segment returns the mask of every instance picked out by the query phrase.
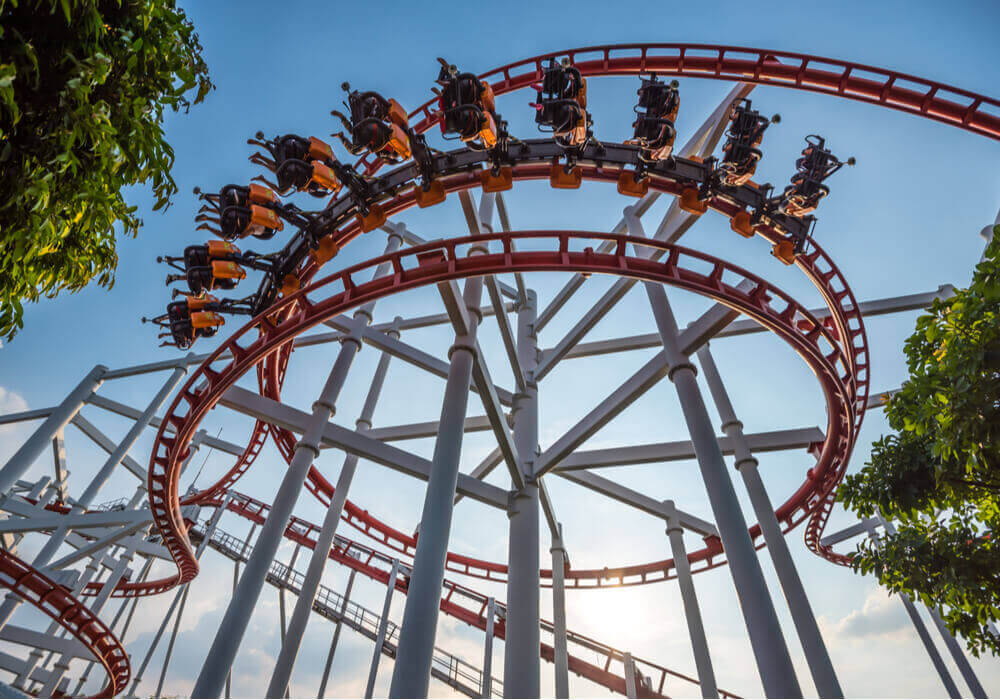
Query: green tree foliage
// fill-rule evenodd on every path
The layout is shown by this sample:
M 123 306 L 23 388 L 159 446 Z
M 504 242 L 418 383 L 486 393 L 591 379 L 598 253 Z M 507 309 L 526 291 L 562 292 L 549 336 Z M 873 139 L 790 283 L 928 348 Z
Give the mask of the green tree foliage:
M 203 99 L 212 86 L 196 32 L 173 0 L 0 0 L 0 281 L 0 335 L 12 336 L 22 325 L 22 303 L 68 290 L 77 291 L 95 279 L 104 287 L 112 286 L 117 259 L 115 245 L 116 231 L 134 237 L 142 223 L 121 195 L 122 188 L 139 183 L 150 184 L 157 209 L 167 206 L 177 188 L 169 173 L 174 153 L 164 139 L 162 124 L 165 110 L 184 110 Z
M 876 575 L 881 583 L 894 591 L 904 591 L 941 610 L 950 630 L 964 636 L 977 657 L 984 650 L 1000 656 L 1000 639 L 990 633 L 986 622 L 1000 619 L 1000 366 L 1000 229 L 999 225 L 983 260 L 976 268 L 971 285 L 949 299 L 935 301 L 926 315 L 919 317 L 914 334 L 904 343 L 910 378 L 887 405 L 888 421 L 896 433 L 884 436 L 874 444 L 870 462 L 859 473 L 846 477 L 838 497 L 862 518 L 881 514 L 899 523 L 897 534 L 886 533 L 880 545 L 866 541 L 854 554 L 852 561 L 855 570 Z

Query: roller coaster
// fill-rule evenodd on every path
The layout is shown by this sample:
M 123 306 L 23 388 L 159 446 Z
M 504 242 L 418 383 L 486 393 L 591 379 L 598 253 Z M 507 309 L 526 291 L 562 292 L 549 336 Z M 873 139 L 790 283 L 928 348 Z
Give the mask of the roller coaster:
M 1000 101 L 945 85 L 874 67 L 779 51 L 692 44 L 590 46 L 538 56 L 476 75 L 440 58 L 430 100 L 409 113 L 397 100 L 342 84 L 346 97 L 333 144 L 314 136 L 254 134 L 250 162 L 267 171 L 248 182 L 197 192 L 203 204 L 194 222 L 216 238 L 161 257 L 173 290 L 164 314 L 150 318 L 163 345 L 183 350 L 214 341 L 214 350 L 117 370 L 98 366 L 56 407 L 0 417 L 0 424 L 42 419 L 42 423 L 1 470 L 0 581 L 10 592 L 0 608 L 0 639 L 31 649 L 26 659 L 0 654 L 0 666 L 13 676 L 7 691 L 38 696 L 81 694 L 96 663 L 107 675 L 98 697 L 134 694 L 176 608 L 176 620 L 156 694 L 160 695 L 190 584 L 208 547 L 244 567 L 191 695 L 228 698 L 228 676 L 265 582 L 282 590 L 282 643 L 266 696 L 285 697 L 310 615 L 317 614 L 337 624 L 319 695 L 323 695 L 342 624 L 376 642 L 366 696 L 372 696 L 380 655 L 394 658 L 390 697 L 426 697 L 432 677 L 471 697 L 539 697 L 541 659 L 555 664 L 556 697 L 568 697 L 570 672 L 627 697 L 663 697 L 677 692 L 736 698 L 717 684 L 692 576 L 728 564 L 765 694 L 779 698 L 803 695 L 756 553 L 768 548 L 820 697 L 844 696 L 784 537 L 802 523 L 807 548 L 836 565 L 849 563 L 825 528 L 867 410 L 881 401 L 870 389 L 870 352 L 864 317 L 924 307 L 947 287 L 908 297 L 858 302 L 840 269 L 816 239 L 818 206 L 830 193 L 830 177 L 856 160 L 836 156 L 824 137 L 809 133 L 785 188 L 754 181 L 769 127 L 780 119 L 760 113 L 748 96 L 757 84 L 808 91 L 894 109 L 1000 141 Z M 803 360 L 820 385 L 827 426 L 745 435 L 710 350 L 709 340 L 766 331 L 780 338 Z M 565 590 L 649 585 L 677 579 L 697 670 L 680 672 L 566 629 Z M 586 569 L 571 567 L 547 479 L 564 479 L 664 522 L 672 558 Z M 538 388 L 561 360 L 657 347 L 659 351 L 544 450 L 539 444 Z M 554 191 L 612 182 L 627 205 L 613 231 L 511 230 L 504 193 L 530 180 L 547 181 Z M 675 387 L 691 440 L 600 450 L 579 448 L 664 377 Z M 728 219 L 732 232 L 769 251 L 775 265 L 796 269 L 824 301 L 812 309 L 757 273 L 677 242 L 709 210 Z M 712 513 L 712 522 L 589 470 L 600 467 L 685 459 L 697 461 Z M 419 532 L 410 534 L 347 498 L 360 459 L 428 482 Z M 393 358 L 447 380 L 439 422 L 375 427 L 372 420 Z M 464 497 L 509 514 L 509 560 L 491 561 L 449 550 L 454 504 Z M 630 140 L 603 141 L 588 107 L 588 82 L 610 75 L 638 80 Z M 310 413 L 281 402 L 287 369 L 298 347 L 339 342 L 336 360 Z M 649 298 L 657 333 L 586 343 L 582 338 L 637 284 Z M 735 82 L 727 97 L 684 144 L 676 143 L 682 77 Z M 381 353 L 356 430 L 330 422 L 355 355 L 366 345 Z M 62 433 L 72 423 L 110 456 L 78 498 L 67 495 Z M 757 471 L 756 452 L 793 449 L 807 452 L 804 482 L 775 507 Z M 593 274 L 616 278 L 610 290 L 552 348 L 540 349 L 539 334 Z M 141 600 L 173 592 L 171 607 L 138 671 L 122 639 Z M 412 208 L 430 209 L 457 198 L 470 234 L 426 241 L 395 218 Z M 320 583 L 330 560 L 386 587 L 381 616 Z M 270 438 L 287 465 L 271 504 L 235 490 Z M 482 668 L 434 645 L 440 612 L 486 633 Z M 374 323 L 376 303 L 405 291 L 434 287 L 446 313 Z M 101 382 L 165 371 L 171 375 L 144 411 L 98 395 Z M 181 491 L 180 477 L 200 447 L 234 456 L 234 464 L 206 488 Z M 480 325 L 495 320 L 515 384 L 506 388 L 495 384 L 476 336 Z M 204 419 L 223 408 L 255 419 L 249 438 L 238 444 L 205 433 Z M 401 340 L 403 332 L 433 326 L 447 328 L 455 337 L 446 362 Z M 500 98 L 520 91 L 533 94 L 522 106 L 543 136 L 514 135 L 497 107 Z M 468 474 L 459 470 L 463 434 L 489 430 L 498 446 Z M 665 289 L 697 294 L 713 304 L 698 319 L 679 329 Z M 97 493 L 121 466 L 141 481 L 131 499 L 98 507 Z M 133 421 L 127 436 L 117 444 L 80 414 L 90 404 Z M 385 232 L 385 254 L 343 267 L 336 261 L 344 249 Z M 534 273 L 565 273 L 572 277 L 544 308 L 527 282 Z M 44 635 L 10 621 L 23 601 L 52 619 Z M 326 447 L 348 454 L 335 485 L 313 463 Z M 327 511 L 318 525 L 292 513 L 303 486 Z M 55 445 L 56 475 L 31 482 L 24 476 L 49 444 Z M 733 456 L 758 522 L 746 522 L 725 460 Z M 225 513 L 261 528 L 254 542 L 224 532 L 218 524 Z M 662 194 L 674 197 L 654 236 L 646 235 L 642 218 Z M 157 430 L 147 467 L 128 456 L 146 429 Z M 717 437 L 695 374 L 701 368 L 725 435 Z M 426 459 L 393 443 L 435 437 L 434 457 Z M 502 681 L 491 672 L 493 638 L 506 640 Z M 507 585 L 506 604 L 474 589 L 476 580 Z M 539 541 L 543 522 L 552 541 L 552 567 L 540 566 Z M 540 589 L 552 588 L 554 620 L 540 619 Z M 44 537 L 29 563 L 17 546 L 28 534 Z M 388 620 L 393 594 L 406 596 L 402 622 Z M 509 472 L 509 490 L 484 480 L 501 465 Z M 275 560 L 282 541 L 294 543 L 296 553 L 287 565 Z M 486 415 L 468 415 L 469 392 L 479 395 Z M 111 598 L 124 600 L 110 625 L 104 609 Z M 301 549 L 312 552 L 304 574 L 293 567 Z M 298 600 L 286 626 L 284 590 Z M 171 562 L 169 574 L 150 577 L 154 562 Z M 225 337 L 221 330 L 238 315 L 246 322 Z M 222 296 L 250 283 L 261 278 L 246 296 Z M 342 523 L 358 533 L 358 542 L 337 533 Z M 246 245 L 276 245 L 270 252 L 245 251 Z M 71 671 L 88 662 L 71 690 Z M 701 542 L 689 552 L 683 533 Z M 335 145 L 357 160 L 337 159 Z M 257 392 L 239 384 L 256 377 Z

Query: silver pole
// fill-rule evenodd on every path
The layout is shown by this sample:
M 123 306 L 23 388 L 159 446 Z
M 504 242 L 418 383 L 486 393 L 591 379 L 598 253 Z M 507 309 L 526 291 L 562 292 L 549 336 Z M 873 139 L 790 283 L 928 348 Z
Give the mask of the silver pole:
M 102 365 L 96 365 L 63 401 L 42 423 L 0 470 L 0 493 L 9 493 L 17 480 L 21 478 L 35 461 L 80 410 L 88 399 L 101 385 L 102 379 L 108 368 Z
M 165 657 L 162 666 L 157 686 L 154 697 L 158 698 L 162 697 L 162 690 L 171 659 L 174 646 L 190 590 L 190 585 L 185 585 L 180 604 L 175 621 L 174 627 L 171 633 Z
M 989 697 L 980 682 L 956 638 L 950 632 L 940 614 L 935 608 L 927 607 L 929 612 L 962 676 L 970 689 L 974 698 L 985 698 Z
M 343 600 L 334 631 L 329 652 L 326 661 L 317 696 L 318 699 L 322 699 L 325 695 L 326 687 L 340 634 L 342 624 L 342 620 L 347 608 L 354 583 L 356 573 L 356 569 L 351 569 Z
M 270 698 L 277 697 L 287 691 L 290 678 L 315 599 L 336 533 L 359 459 L 357 455 L 347 454 L 338 481 L 314 548 L 283 643 L 270 680 L 266 696 Z M 359 432 L 371 429 L 374 411 L 385 380 L 391 358 L 389 354 L 383 353 L 376 368 L 364 407 L 356 425 Z M 388 336 L 399 337 L 398 330 L 389 330 Z
M 285 588 L 281 586 L 278 590 L 279 594 L 280 640 L 282 647 L 286 639 L 286 607 Z M 284 581 L 286 585 L 290 581 L 296 560 L 302 546 L 300 543 L 297 543 L 288 565 L 285 569 Z M 284 691 L 279 691 L 278 695 L 282 695 L 286 698 L 290 697 L 287 683 Z
M 910 619 L 924 647 L 950 698 L 961 698 L 960 692 L 937 649 L 934 645 L 931 636 L 912 601 L 906 593 L 900 592 L 899 596 Z M 876 545 L 880 547 L 880 538 L 874 526 L 869 526 L 868 531 L 869 536 Z M 886 525 L 887 521 L 882 518 L 882 525 Z
M 126 435 L 108 458 L 97 474 L 91 481 L 83 494 L 77 501 L 78 508 L 85 509 L 92 504 L 99 491 L 150 423 L 156 412 L 186 373 L 187 369 L 186 365 L 176 368 L 140 416 L 133 424 Z
M 626 697 L 631 698 L 638 698 L 636 680 L 636 670 L 633 657 L 629 652 L 624 652 L 623 658 L 624 672 L 626 687 Z
M 518 356 L 526 377 L 525 392 L 515 394 L 513 405 L 513 438 L 521 463 L 518 467 L 524 475 L 524 485 L 511 500 L 508 514 L 510 521 L 508 566 L 506 636 L 504 663 L 504 698 L 536 698 L 540 696 L 540 634 L 539 611 L 540 584 L 539 579 L 539 488 L 532 474 L 538 443 L 538 419 L 537 384 L 534 377 L 537 355 L 537 337 L 534 330 L 535 314 L 535 296 L 531 292 L 518 311 Z
M 225 698 L 228 700 L 231 698 L 232 672 L 231 667 L 227 674 L 225 686 Z M 239 559 L 234 563 L 233 580 L 233 597 L 235 594 L 239 577 Z M 252 529 L 250 534 L 252 535 Z
M 559 699 L 569 698 L 568 652 L 566 612 L 565 605 L 565 576 L 566 554 L 562 538 L 562 527 L 560 523 L 558 529 L 560 536 L 552 540 L 550 551 L 552 558 L 553 631 L 554 643 L 555 687 L 555 697 Z
M 429 480 L 426 489 L 412 576 L 407 596 L 389 697 L 427 697 L 441 594 L 456 491 L 476 341 L 476 331 L 481 318 L 480 307 L 483 283 L 483 277 L 474 277 L 466 281 L 463 300 L 468 312 L 469 326 L 467 335 L 457 335 L 450 351 L 450 363 Z M 477 246 L 470 254 L 487 252 L 484 248 Z
M 683 604 L 702 695 L 705 698 L 718 698 L 718 691 L 715 676 L 693 580 L 690 564 L 683 539 L 683 531 L 673 501 L 665 501 L 665 508 L 668 514 L 666 518 L 666 531 L 670 544 Z
M 489 597 L 487 601 L 486 610 L 486 621 L 485 634 L 484 655 L 481 697 L 488 699 L 492 697 L 492 665 L 494 629 L 496 609 L 495 598 Z
M 736 415 L 729 396 L 707 343 L 697 353 L 707 383 L 722 422 L 721 430 L 732 440 L 735 454 L 735 467 L 740 472 L 782 589 L 818 693 L 821 698 L 843 698 L 844 695 L 809 601 L 767 491 L 758 470 L 758 461 L 751 453 L 740 422 Z
M 73 505 L 73 512 L 80 513 L 90 507 L 100 490 L 142 433 L 182 376 L 186 373 L 186 365 L 176 369 L 164 384 L 147 407 L 90 482 L 83 494 Z M 99 366 L 92 371 L 88 377 L 96 376 L 93 382 L 84 381 L 59 408 L 57 412 L 66 407 L 67 423 L 77 413 L 87 397 L 92 394 L 93 390 L 87 392 L 81 399 L 77 396 L 87 387 L 100 385 L 99 377 L 107 370 Z M 34 568 L 41 568 L 48 564 L 51 559 L 63 544 L 69 531 L 67 527 L 58 527 L 33 560 Z M 20 603 L 20 599 L 8 596 L 0 607 L 0 629 L 4 626 Z M 66 404 L 74 397 L 75 409 L 70 412 L 71 406 Z M 15 454 L 8 466 L 17 458 Z M 38 431 L 46 427 L 47 421 Z
M 122 604 L 112 621 L 109 627 L 113 630 L 126 609 L 130 607 L 130 611 L 126 617 L 121 630 L 118 634 L 118 638 L 124 647 L 125 637 L 139 600 L 140 596 L 129 599 L 123 599 Z M 75 696 L 80 695 L 82 689 L 89 678 L 90 673 L 97 662 L 95 661 L 90 661 L 78 681 L 77 686 L 73 694 Z M 138 579 L 140 582 L 145 581 L 152 566 L 154 558 L 150 557 L 146 561 L 141 570 Z
M 134 697 L 144 674 L 174 612 L 183 599 L 189 584 L 185 584 L 176 593 L 156 632 L 148 650 L 138 670 L 134 676 L 132 685 L 128 694 Z M 231 496 L 227 494 L 223 500 L 222 505 L 215 511 L 206 528 L 206 534 L 195 553 L 195 558 L 199 559 L 208 545 L 222 515 L 227 509 Z
M 295 450 L 253 551 L 246 564 L 236 592 L 227 608 L 192 692 L 192 697 L 217 698 L 223 690 L 226 676 L 232 665 L 286 528 L 309 468 L 320 453 L 320 439 L 335 409 L 335 402 L 345 382 L 348 370 L 362 342 L 353 335 L 345 338 L 333 367 L 321 392 L 313 407 L 312 414 L 305 433 L 296 445 Z
M 388 627 L 391 604 L 396 582 L 400 567 L 399 559 L 395 558 L 393 564 L 387 584 L 387 589 L 378 630 L 364 698 L 372 698 L 380 661 Z
M 729 565 L 765 693 L 769 697 L 801 697 L 801 691 L 770 595 L 738 500 L 696 379 L 694 367 L 680 349 L 677 324 L 662 285 L 646 282 L 647 293 L 670 367 L 669 374 L 677 392 Z

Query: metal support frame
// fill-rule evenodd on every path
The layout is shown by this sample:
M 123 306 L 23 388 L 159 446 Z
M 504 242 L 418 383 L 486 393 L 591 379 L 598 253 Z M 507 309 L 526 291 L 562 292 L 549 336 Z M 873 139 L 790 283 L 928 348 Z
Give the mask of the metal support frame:
M 347 454 L 320 532 L 297 600 L 288 631 L 282 641 L 282 647 L 275 665 L 267 692 L 267 697 L 272 698 L 287 692 L 292 671 L 312 609 L 313 602 L 317 593 L 342 514 L 358 462 L 358 455 Z M 361 415 L 357 421 L 357 430 L 362 431 L 370 429 L 375 408 L 385 380 L 391 358 L 389 354 L 383 353 L 377 366 Z
M 334 633 L 331 642 L 319 688 L 317 694 L 317 698 L 321 699 L 325 697 L 325 692 L 342 626 L 342 620 L 348 604 L 353 587 L 357 570 L 351 569 L 344 595 L 343 600 L 335 626 Z
M 767 697 L 799 697 L 801 692 L 778 619 L 738 500 L 696 380 L 694 367 L 683 352 L 676 321 L 662 286 L 649 283 L 645 286 L 670 367 L 670 377 L 674 384 L 694 447 L 699 465 L 729 564 L 764 690 Z
M 496 619 L 506 624 L 505 697 L 539 697 L 540 630 L 552 631 L 556 698 L 568 697 L 569 642 L 606 654 L 605 673 L 613 660 L 623 662 L 625 694 L 634 698 L 654 690 L 631 656 L 566 631 L 565 605 L 567 558 L 559 522 L 544 480 L 550 473 L 665 521 L 703 697 L 719 696 L 682 532 L 721 538 L 766 695 L 797 696 L 801 691 L 722 455 L 732 454 L 748 492 L 821 697 L 843 695 L 753 455 L 762 451 L 808 448 L 825 437 L 818 427 L 744 435 L 706 343 L 711 339 L 760 332 L 764 327 L 718 304 L 680 333 L 662 286 L 645 282 L 658 333 L 583 343 L 583 338 L 637 282 L 619 278 L 554 347 L 540 352 L 536 336 L 586 281 L 576 274 L 539 314 L 534 293 L 517 272 L 513 288 L 494 275 L 438 285 L 447 312 L 372 325 L 374 302 L 326 323 L 337 330 L 291 339 L 294 348 L 340 341 L 341 349 L 311 414 L 235 386 L 219 404 L 301 435 L 252 553 L 248 541 L 225 555 L 235 558 L 233 595 L 192 693 L 205 698 L 231 694 L 232 664 L 265 581 L 279 588 L 282 645 L 266 696 L 289 697 L 289 682 L 311 612 L 337 621 L 317 695 L 325 692 L 357 568 L 352 568 L 339 613 L 316 598 L 328 559 L 342 556 L 336 533 L 357 464 L 361 458 L 428 481 L 413 566 L 401 591 L 408 593 L 397 645 L 388 616 L 399 572 L 410 568 L 393 557 L 365 695 L 372 697 L 381 654 L 397 655 L 389 696 L 426 696 L 431 675 L 452 684 L 433 655 L 438 613 L 461 588 L 443 580 L 454 505 L 464 496 L 509 513 L 508 605 L 480 596 L 478 618 L 486 632 L 482 676 L 456 688 L 489 698 L 499 682 L 490 677 Z M 32 563 L 78 596 L 88 593 L 87 609 L 99 613 L 128 573 L 133 558 L 146 558 L 138 580 L 144 580 L 156 559 L 170 559 L 170 551 L 144 533 L 152 522 L 150 510 L 140 507 L 147 473 L 129 454 L 146 428 L 176 429 L 156 413 L 190 367 L 210 357 L 190 354 L 186 357 L 113 370 L 97 365 L 59 405 L 0 417 L 0 425 L 38 419 L 43 422 L 0 471 L 0 491 L 8 518 L 0 522 L 4 548 L 14 549 L 26 533 L 42 530 L 53 533 Z M 538 446 L 538 382 L 565 359 L 663 346 L 659 352 L 543 453 Z M 577 449 L 663 377 L 672 379 L 692 440 L 588 451 Z M 347 455 L 304 577 L 291 569 L 303 543 L 298 541 L 291 562 L 276 575 L 272 565 L 311 462 L 326 448 L 342 448 Z M 45 634 L 6 624 L 20 599 L 11 593 L 0 608 L 0 638 L 36 646 L 25 663 L 0 653 L 0 666 L 17 674 L 16 685 L 44 695 L 67 691 L 70 662 L 88 653 L 54 622 Z M 698 461 L 716 524 L 588 471 L 597 468 L 687 459 Z M 392 356 L 447 380 L 440 421 L 372 429 L 374 409 Z M 353 432 L 330 421 L 355 354 L 366 343 L 382 352 L 366 403 Z M 77 501 L 67 498 L 64 429 L 72 423 L 108 455 Z M 96 394 L 103 381 L 173 370 L 144 411 Z M 131 685 L 133 694 L 176 611 L 156 691 L 162 693 L 190 587 L 179 588 Z M 753 88 L 739 83 L 678 153 L 707 156 L 719 142 L 731 103 Z M 486 316 L 493 316 L 513 378 L 513 392 L 494 383 L 476 336 Z M 511 228 L 503 195 L 484 193 L 477 210 L 468 190 L 458 194 L 471 234 L 492 231 L 495 212 L 504 231 Z M 447 324 L 456 332 L 447 362 L 399 340 L 399 330 Z M 122 510 L 90 510 L 99 492 L 120 465 L 143 482 Z M 543 514 L 551 535 L 553 623 L 539 621 L 539 527 Z M 954 291 L 948 284 L 935 291 L 861 303 L 857 310 L 868 316 L 919 308 Z M 499 445 L 468 474 L 458 472 L 464 432 L 489 430 Z M 959 692 L 911 599 L 900 596 L 950 696 Z M 79 413 L 87 404 L 133 421 L 124 439 L 113 441 Z M 974 696 L 986 694 L 937 610 L 927 609 Z M 672 201 L 652 238 L 674 242 L 698 220 Z M 724 437 L 715 436 L 688 356 L 696 351 L 723 423 Z M 627 209 L 614 232 L 645 236 L 639 219 L 660 196 L 654 191 Z M 244 447 L 198 431 L 190 443 L 185 468 L 201 444 L 240 457 Z M 51 443 L 55 475 L 28 485 L 20 479 Z M 426 241 L 396 222 L 383 227 L 389 234 L 388 251 Z M 386 444 L 437 435 L 432 460 Z M 876 520 L 823 538 L 823 547 L 867 531 L 877 543 Z M 228 494 L 205 528 L 195 560 L 211 542 L 230 498 Z M 486 484 L 483 480 L 501 462 L 509 469 L 512 491 Z M 467 417 L 469 391 L 479 393 L 486 415 Z M 285 589 L 299 595 L 286 629 Z M 72 507 L 67 515 L 48 509 L 56 498 Z M 135 598 L 120 635 L 124 636 L 140 599 Z M 91 660 L 76 686 L 81 691 L 95 662 Z M 657 259 L 661 254 L 639 245 L 635 253 Z M 130 603 L 125 600 L 113 618 L 113 630 Z M 375 272 L 376 278 L 393 272 L 389 262 Z M 348 618 L 348 626 L 359 631 L 364 624 Z M 67 567 L 85 562 L 81 575 Z M 470 256 L 489 252 L 474 244 Z M 607 241 L 598 252 L 611 252 L 614 244 Z M 516 332 L 507 315 L 517 312 Z M 450 674 L 458 660 L 448 654 Z M 410 543 L 397 546 L 409 556 Z
M 758 461 L 752 454 L 741 423 L 737 417 L 708 345 L 698 351 L 697 356 L 722 423 L 721 430 L 733 441 L 735 454 L 735 468 L 740 472 L 786 600 L 819 696 L 823 698 L 842 698 L 844 695 L 812 609 L 772 504 L 758 470 Z
M 380 660 L 383 652 L 383 648 L 389 623 L 389 614 L 393 595 L 395 591 L 397 578 L 400 570 L 400 562 L 398 558 L 393 561 L 387 584 L 385 597 L 372 659 L 364 697 L 369 699 L 373 697 L 375 684 Z
M 508 512 L 509 520 L 508 591 L 504 669 L 504 696 L 510 698 L 534 698 L 540 696 L 540 659 L 537 651 L 540 643 L 539 608 L 539 544 L 540 492 L 538 480 L 533 474 L 538 442 L 538 391 L 534 373 L 537 354 L 537 337 L 534 329 L 536 308 L 534 295 L 530 293 L 518 311 L 518 359 L 526 374 L 525 390 L 515 395 L 514 408 L 514 438 L 520 459 L 517 468 L 523 476 L 521 485 L 513 492 Z
M 396 661 L 389 693 L 390 697 L 425 697 L 428 692 L 433 651 L 446 558 L 459 472 L 461 448 L 468 402 L 468 386 L 472 379 L 476 332 L 480 319 L 478 313 L 483 285 L 482 277 L 466 280 L 463 299 L 469 312 L 467 334 L 456 334 L 450 353 L 450 363 L 444 399 L 420 524 L 421 532 L 414 558 L 414 565 L 405 607 Z M 486 253 L 480 248 L 474 248 L 469 254 Z
M 564 570 L 568 563 L 562 539 L 562 528 L 560 524 L 557 529 L 558 536 L 552 539 L 550 551 L 552 558 L 553 632 L 553 639 L 555 674 L 555 698 L 560 699 L 569 698 L 569 678 L 566 613 Z
M 666 501 L 664 505 L 667 512 L 666 519 L 666 533 L 668 537 L 675 566 L 698 677 L 703 698 L 718 698 L 718 692 L 715 676 L 693 580 L 690 564 L 683 539 L 683 528 L 677 514 L 673 501 Z

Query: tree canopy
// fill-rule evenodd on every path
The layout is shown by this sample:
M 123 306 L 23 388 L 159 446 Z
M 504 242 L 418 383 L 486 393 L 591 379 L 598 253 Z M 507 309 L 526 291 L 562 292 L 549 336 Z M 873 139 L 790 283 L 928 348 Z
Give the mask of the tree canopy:
M 212 86 L 195 29 L 172 0 L 0 0 L 0 242 L 0 335 L 13 336 L 22 325 L 22 302 L 81 289 L 94 279 L 107 288 L 113 284 L 116 264 L 116 234 L 134 236 L 143 223 L 122 196 L 122 188 L 145 182 L 151 186 L 157 210 L 168 205 L 177 188 L 170 175 L 174 152 L 165 140 L 162 124 L 166 110 L 185 110 L 205 97 Z
M 971 285 L 947 299 L 935 301 L 927 314 L 921 316 L 904 347 L 910 378 L 885 406 L 889 423 L 894 432 L 874 443 L 870 462 L 857 474 L 847 476 L 838 497 L 862 518 L 881 515 L 896 522 L 898 533 L 886 533 L 878 544 L 868 540 L 853 554 L 853 568 L 863 573 L 874 573 L 882 584 L 894 591 L 903 591 L 940 610 L 950 630 L 965 637 L 976 656 L 985 650 L 1000 655 L 1000 639 L 990 632 L 987 622 L 1000 619 L 1000 438 L 1000 229 L 998 225 L 982 262 L 977 265 Z

